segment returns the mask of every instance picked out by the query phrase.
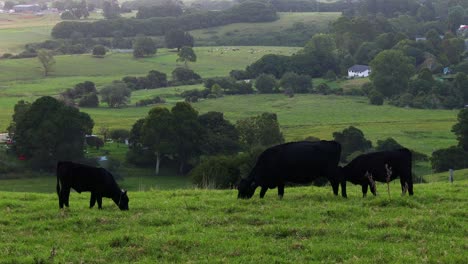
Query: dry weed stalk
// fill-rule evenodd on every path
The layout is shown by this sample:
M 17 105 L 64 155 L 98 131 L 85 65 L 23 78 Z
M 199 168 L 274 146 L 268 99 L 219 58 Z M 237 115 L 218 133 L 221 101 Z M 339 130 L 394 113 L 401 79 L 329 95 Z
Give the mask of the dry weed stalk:
M 387 175 L 386 178 L 387 187 L 389 198 L 390 196 L 390 190 L 389 183 L 391 180 L 392 171 L 392 167 L 391 167 L 387 164 L 385 164 L 386 174 Z
M 365 177 L 367 177 L 370 183 L 371 191 L 374 190 L 374 194 L 377 195 L 377 192 L 375 180 L 373 179 L 373 175 L 367 171 L 366 170 Z

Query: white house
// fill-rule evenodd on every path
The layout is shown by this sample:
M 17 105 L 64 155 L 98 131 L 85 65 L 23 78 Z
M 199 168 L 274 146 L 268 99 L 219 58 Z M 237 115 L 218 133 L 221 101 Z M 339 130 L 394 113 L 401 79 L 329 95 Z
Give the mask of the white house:
M 354 65 L 348 69 L 348 77 L 367 77 L 369 76 L 371 72 L 371 68 L 369 66 L 365 65 Z

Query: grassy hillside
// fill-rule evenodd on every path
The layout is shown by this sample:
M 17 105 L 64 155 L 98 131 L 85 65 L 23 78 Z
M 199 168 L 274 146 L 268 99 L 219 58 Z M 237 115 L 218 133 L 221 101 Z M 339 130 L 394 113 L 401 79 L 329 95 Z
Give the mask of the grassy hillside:
M 108 54 L 104 59 L 95 58 L 90 55 L 68 55 L 55 57 L 56 63 L 51 77 L 44 78 L 37 59 L 5 60 L 0 60 L 0 131 L 4 131 L 9 124 L 15 103 L 21 99 L 31 101 L 40 96 L 49 95 L 55 95 L 76 84 L 87 80 L 95 83 L 98 87 L 109 83 L 113 80 L 118 80 L 127 75 L 145 75 L 151 70 L 157 70 L 167 73 L 170 79 L 171 72 L 179 65 L 176 61 L 177 57 L 175 52 L 165 49 L 159 49 L 155 57 L 142 59 L 133 59 L 131 54 Z M 202 77 L 227 76 L 232 69 L 242 69 L 264 55 L 271 53 L 288 55 L 294 53 L 299 48 L 281 47 L 204 47 L 195 49 L 197 56 L 197 63 L 190 63 L 190 68 L 199 73 Z
M 239 39 L 255 39 L 255 36 L 273 34 L 291 28 L 298 22 L 313 26 L 313 32 L 324 32 L 330 23 L 338 18 L 341 13 L 310 13 L 279 13 L 280 19 L 274 22 L 260 23 L 240 23 L 217 27 L 195 30 L 190 32 L 195 38 L 195 45 L 199 46 L 210 45 L 217 45 L 212 40 L 226 40 L 227 36 L 232 41 Z M 0 14 L 0 34 L 1 38 L 0 45 L 0 55 L 4 53 L 18 53 L 24 50 L 24 45 L 28 43 L 41 42 L 51 38 L 50 34 L 54 25 L 61 21 L 59 14 L 49 14 L 42 16 L 38 16 L 31 14 Z M 102 19 L 102 14 L 91 13 L 89 18 L 82 21 L 92 21 Z M 125 17 L 135 17 L 136 13 L 128 13 L 122 15 Z M 233 42 L 224 42 L 223 45 L 233 45 Z
M 297 42 L 303 42 L 309 40 L 313 34 L 320 32 L 327 32 L 329 24 L 339 18 L 342 14 L 338 12 L 315 13 L 317 12 L 291 13 L 284 13 L 280 12 L 278 20 L 272 22 L 260 23 L 237 23 L 224 26 L 207 28 L 189 31 L 194 37 L 195 45 L 199 46 L 216 45 L 238 45 L 247 43 L 250 45 L 257 43 L 256 45 L 266 45 L 269 43 L 283 43 L 280 45 L 293 46 L 297 46 Z M 307 32 L 308 36 L 295 36 L 293 31 L 301 32 Z M 307 30 L 301 30 L 307 27 Z
M 1 38 L 0 45 L 0 55 L 4 53 L 17 53 L 22 51 L 27 43 L 43 41 L 50 38 L 50 33 L 52 28 L 60 19 L 58 14 L 54 14 L 43 16 L 36 16 L 32 14 L 0 14 L 0 34 Z
M 398 184 L 391 184 L 392 195 L 390 199 L 383 186 L 381 196 L 362 198 L 358 188 L 351 188 L 348 200 L 333 196 L 330 189 L 314 187 L 286 188 L 284 200 L 278 200 L 275 190 L 270 190 L 262 201 L 257 196 L 250 200 L 236 200 L 237 191 L 182 190 L 137 192 L 130 192 L 130 212 L 120 212 L 110 199 L 104 199 L 103 210 L 88 209 L 89 193 L 81 194 L 71 193 L 70 209 L 59 210 L 56 194 L 44 194 L 0 192 L 0 246 L 3 263 L 137 263 L 217 263 L 221 262 L 240 263 L 380 263 L 464 263 L 468 257 L 467 211 L 468 201 L 466 190 L 468 181 L 452 184 L 440 183 L 416 185 L 414 197 L 400 197 Z

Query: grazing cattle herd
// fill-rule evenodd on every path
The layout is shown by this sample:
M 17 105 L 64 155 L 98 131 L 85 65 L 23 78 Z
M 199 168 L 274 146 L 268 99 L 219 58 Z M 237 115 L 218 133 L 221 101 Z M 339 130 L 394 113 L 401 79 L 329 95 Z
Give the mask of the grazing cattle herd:
M 238 186 L 238 198 L 248 199 L 253 196 L 257 187 L 261 187 L 260 198 L 264 197 L 268 189 L 278 188 L 278 195 L 281 199 L 284 194 L 284 188 L 287 183 L 305 184 L 312 182 L 320 177 L 326 177 L 330 183 L 334 194 L 338 195 L 340 184 L 342 197 L 347 197 L 346 190 L 346 181 L 361 185 L 364 198 L 370 185 L 371 193 L 376 194 L 375 181 L 384 182 L 389 182 L 399 176 L 403 195 L 408 191 L 409 195 L 413 195 L 412 168 L 412 161 L 411 152 L 405 148 L 396 150 L 376 152 L 360 155 L 343 167 L 339 166 L 341 151 L 341 145 L 335 141 L 321 141 L 315 142 L 303 141 L 286 143 L 268 148 L 259 156 L 255 165 L 247 177 L 241 180 Z M 121 210 L 128 210 L 129 199 L 125 190 L 121 190 L 110 172 L 102 168 L 93 167 L 68 161 L 60 161 L 57 165 L 57 192 L 59 199 L 59 208 L 68 207 L 70 190 L 72 188 L 78 192 L 91 192 L 90 209 L 94 206 L 97 200 L 99 210 L 102 209 L 102 198 L 107 197 L 112 199 Z

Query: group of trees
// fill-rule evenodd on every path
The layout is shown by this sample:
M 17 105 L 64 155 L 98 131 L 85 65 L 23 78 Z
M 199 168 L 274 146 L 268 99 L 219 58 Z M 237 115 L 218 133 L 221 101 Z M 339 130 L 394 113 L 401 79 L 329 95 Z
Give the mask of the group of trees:
M 168 32 L 174 29 L 179 29 L 185 31 L 242 22 L 260 22 L 273 21 L 278 18 L 276 12 L 272 6 L 266 3 L 258 2 L 246 2 L 235 6 L 227 10 L 216 12 L 199 12 L 188 14 L 183 14 L 177 17 L 156 17 L 145 19 L 123 19 L 125 18 L 115 19 L 101 20 L 94 22 L 85 22 L 63 21 L 55 25 L 52 30 L 52 37 L 57 38 L 71 38 L 73 34 L 80 34 L 84 37 L 112 37 L 114 32 L 121 32 L 123 37 L 132 37 L 140 34 L 148 36 L 163 36 Z
M 445 149 L 440 149 L 433 152 L 431 159 L 432 168 L 435 172 L 439 172 L 446 171 L 450 169 L 459 169 L 468 168 L 468 125 L 468 109 L 464 108 L 458 113 L 457 118 L 457 123 L 454 124 L 452 128 L 452 132 L 456 135 L 458 144 Z
M 99 101 L 98 94 L 94 83 L 89 81 L 84 81 L 86 82 L 76 84 L 74 88 L 68 89 L 60 94 L 64 101 L 68 105 L 77 105 L 81 107 L 98 107 Z
M 160 107 L 153 107 L 145 118 L 138 120 L 133 126 L 130 133 L 130 145 L 127 160 L 134 163 L 155 166 L 155 174 L 159 173 L 160 166 L 163 166 L 162 161 L 170 159 L 175 160 L 179 163 L 178 168 L 179 173 L 185 173 L 190 162 L 193 166 L 201 156 L 233 155 L 238 153 L 241 149 L 248 150 L 257 146 L 270 146 L 284 141 L 283 137 L 279 129 L 279 125 L 275 114 L 265 113 L 258 116 L 239 120 L 235 126 L 225 119 L 223 113 L 217 112 L 210 112 L 200 115 L 192 107 L 189 103 L 183 102 L 177 104 L 171 109 Z
M 23 101 L 19 101 L 15 106 L 13 118 L 8 130 L 14 141 L 13 150 L 16 155 L 20 156 L 27 160 L 32 167 L 50 170 L 55 169 L 57 160 L 74 160 L 84 158 L 84 139 L 86 134 L 91 134 L 94 125 L 93 121 L 88 114 L 80 112 L 77 108 L 66 105 L 62 102 L 49 96 L 45 96 L 38 99 L 32 104 Z

